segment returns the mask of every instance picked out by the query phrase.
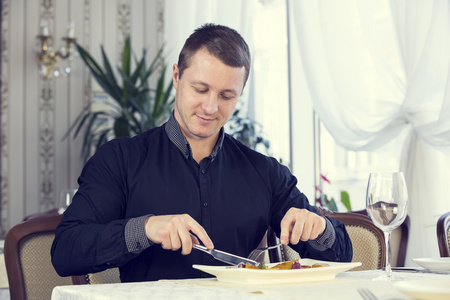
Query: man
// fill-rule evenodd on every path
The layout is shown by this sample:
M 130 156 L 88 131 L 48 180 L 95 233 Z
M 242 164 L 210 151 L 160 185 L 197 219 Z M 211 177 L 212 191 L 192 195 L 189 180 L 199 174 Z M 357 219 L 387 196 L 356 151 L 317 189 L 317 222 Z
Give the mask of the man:
M 100 271 L 113 267 L 120 267 L 121 280 L 125 282 L 149 280 L 202 277 L 208 275 L 192 268 L 192 264 L 222 265 L 209 255 L 192 249 L 194 243 L 201 243 L 210 248 L 215 248 L 245 257 L 258 245 L 269 225 L 277 232 L 283 244 L 289 244 L 304 257 L 336 261 L 350 261 L 352 257 L 352 246 L 343 224 L 335 220 L 320 216 L 296 187 L 297 180 L 287 169 L 275 160 L 251 150 L 225 133 L 223 127 L 230 118 L 247 80 L 250 68 L 250 54 L 247 44 L 237 32 L 225 26 L 206 24 L 194 32 L 187 40 L 180 54 L 178 64 L 173 65 L 173 82 L 176 93 L 173 114 L 167 123 L 133 138 L 116 139 L 104 145 L 86 164 L 79 179 L 79 189 L 56 231 L 52 252 L 53 265 L 61 276 L 77 275 Z

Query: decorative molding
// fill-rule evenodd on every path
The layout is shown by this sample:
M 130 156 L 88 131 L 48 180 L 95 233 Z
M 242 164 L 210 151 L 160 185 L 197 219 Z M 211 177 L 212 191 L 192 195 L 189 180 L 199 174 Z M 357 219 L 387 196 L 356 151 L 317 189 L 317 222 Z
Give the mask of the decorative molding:
M 40 83 L 39 104 L 39 191 L 39 207 L 40 211 L 45 211 L 54 208 L 55 196 L 55 137 L 54 139 L 55 132 L 54 128 L 55 122 L 54 88 L 55 84 L 54 80 L 47 81 L 41 79 Z M 55 12 L 53 0 L 42 0 L 39 12 L 40 12 L 40 19 L 47 19 L 54 28 Z M 53 32 L 55 32 L 53 27 Z
M 41 4 L 40 13 L 40 17 L 41 19 L 44 18 L 49 20 L 50 22 L 51 20 L 50 24 L 54 23 L 54 14 L 55 16 L 54 9 L 54 5 L 53 0 L 42 0 Z M 53 27 L 53 32 L 55 32 L 54 29 Z
M 90 15 L 91 8 L 91 1 L 89 0 L 84 0 L 83 20 L 83 35 L 82 40 L 83 38 L 83 44 L 86 49 L 90 49 L 90 45 L 91 19 L 91 13 Z
M 1 94 L 0 99 L 1 103 L 0 128 L 1 129 L 0 136 L 0 164 L 1 168 L 0 173 L 0 182 L 1 186 L 0 195 L 0 238 L 5 236 L 9 221 L 10 184 L 9 175 L 9 169 L 10 165 L 9 160 L 9 108 L 9 75 L 9 52 L 10 48 L 9 37 L 10 1 L 2 0 L 1 17 Z
M 39 101 L 40 122 L 39 137 L 39 155 L 40 165 L 39 163 L 40 170 L 39 205 L 41 211 L 46 211 L 54 208 L 55 198 L 55 191 L 54 187 L 55 177 L 55 154 L 54 147 L 55 149 L 54 114 L 54 93 L 53 82 L 42 81 L 41 93 Z
M 91 0 L 84 0 L 83 23 L 83 44 L 86 49 L 90 50 L 90 43 L 91 21 Z M 84 106 L 88 105 L 92 102 L 91 89 L 91 72 L 83 72 L 83 100 Z
M 165 22 L 164 18 L 165 4 L 165 0 L 158 0 L 157 5 L 157 33 L 156 31 L 157 39 L 157 44 L 159 48 L 163 45 L 164 41 Z
M 53 10 L 53 0 L 42 0 L 42 8 L 43 8 L 48 11 Z
M 117 21 L 118 31 L 122 36 L 120 39 L 123 40 L 123 36 L 129 34 L 131 29 L 131 7 L 130 0 L 120 0 L 118 4 L 118 10 Z
M 121 51 L 117 58 L 119 65 L 123 64 L 121 58 L 122 56 L 123 42 L 126 35 L 130 34 L 131 26 L 131 9 L 130 0 L 120 0 L 118 4 L 117 11 L 117 29 L 118 34 L 117 43 L 118 49 Z

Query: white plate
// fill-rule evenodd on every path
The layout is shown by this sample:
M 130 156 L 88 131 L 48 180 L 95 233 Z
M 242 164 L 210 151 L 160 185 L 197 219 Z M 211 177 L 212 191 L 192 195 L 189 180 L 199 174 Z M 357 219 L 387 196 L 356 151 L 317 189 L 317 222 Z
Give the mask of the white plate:
M 329 262 L 307 259 L 300 259 L 300 263 L 303 265 L 310 265 L 321 262 L 329 264 L 331 266 L 306 269 L 282 270 L 260 270 L 219 266 L 193 265 L 193 268 L 195 268 L 216 276 L 219 281 L 232 283 L 253 284 L 276 284 L 291 283 L 314 282 L 320 281 L 333 280 L 336 274 L 352 269 L 361 265 L 360 262 L 345 263 Z M 268 264 L 269 267 L 276 264 Z
M 403 293 L 415 299 L 431 299 L 435 300 L 442 299 L 450 299 L 450 279 L 444 279 L 440 280 L 410 280 L 400 281 L 394 282 L 394 286 Z
M 414 262 L 423 267 L 432 271 L 449 271 L 450 273 L 450 257 L 439 257 L 437 258 L 416 258 L 412 259 Z

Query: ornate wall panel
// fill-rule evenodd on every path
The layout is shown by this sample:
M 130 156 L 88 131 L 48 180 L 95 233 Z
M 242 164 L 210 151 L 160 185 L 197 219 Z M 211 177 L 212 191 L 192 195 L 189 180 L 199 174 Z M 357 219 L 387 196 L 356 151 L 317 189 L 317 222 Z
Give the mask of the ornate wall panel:
M 65 35 L 68 21 L 74 21 L 77 41 L 97 59 L 101 60 L 100 45 L 104 45 L 106 51 L 113 62 L 120 65 L 120 58 L 123 45 L 123 37 L 127 34 L 131 33 L 133 50 L 139 55 L 145 46 L 151 56 L 162 45 L 164 24 L 164 0 L 37 0 L 33 1 L 19 0 L 1 0 L 1 64 L 0 171 L 1 180 L 0 223 L 0 236 L 4 236 L 7 230 L 28 215 L 39 212 L 43 212 L 56 207 L 60 190 L 77 187 L 77 179 L 84 163 L 80 157 L 81 139 L 63 138 L 69 128 L 84 106 L 91 103 L 94 91 L 101 92 L 79 58 L 72 63 L 72 72 L 70 76 L 56 79 L 44 80 L 38 76 L 35 49 L 40 21 L 44 18 L 50 20 L 50 32 L 54 37 L 56 47 L 61 46 L 60 38 Z
M 55 107 L 54 90 L 55 80 L 41 80 L 39 86 L 40 89 L 38 102 L 39 116 L 39 194 L 38 192 L 39 205 L 44 211 L 54 207 L 55 201 L 55 188 L 54 184 L 55 178 L 55 132 L 54 128 L 55 124 Z M 55 8 L 52 0 L 42 0 L 40 8 L 40 12 L 39 19 L 48 19 L 50 24 L 55 24 Z M 55 32 L 54 27 L 51 32 Z
M 10 5 L 9 1 L 2 1 L 1 20 L 2 27 L 1 28 L 1 94 L 0 99 L 1 103 L 0 128 L 1 129 L 0 136 L 0 168 L 1 166 L 0 175 L 1 184 L 0 185 L 1 190 L 0 193 L 1 198 L 0 205 L 0 236 L 4 235 L 8 226 L 7 219 L 8 221 L 9 203 L 10 199 L 9 194 L 9 158 L 9 146 L 8 133 L 9 129 L 8 124 L 9 102 L 10 100 L 8 95 L 9 83 L 8 73 L 9 67 L 9 56 L 8 56 L 10 44 L 9 43 L 9 11 Z

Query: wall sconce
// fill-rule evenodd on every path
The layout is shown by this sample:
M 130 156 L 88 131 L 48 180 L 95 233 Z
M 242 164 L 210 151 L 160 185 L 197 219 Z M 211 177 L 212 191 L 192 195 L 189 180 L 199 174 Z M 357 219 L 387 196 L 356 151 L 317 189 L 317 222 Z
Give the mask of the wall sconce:
M 71 70 L 70 62 L 72 61 L 76 52 L 75 50 L 74 43 L 76 41 L 74 27 L 74 22 L 69 22 L 67 29 L 66 36 L 62 38 L 64 42 L 63 46 L 57 51 L 54 50 L 53 45 L 53 38 L 49 32 L 48 20 L 42 19 L 40 27 L 40 33 L 37 37 L 39 41 L 38 49 L 37 53 L 38 67 L 39 74 L 45 79 L 49 79 L 53 77 L 59 77 L 60 75 L 67 76 L 70 74 Z M 64 67 L 62 72 L 58 64 L 58 63 L 58 59 L 66 60 L 66 65 Z

